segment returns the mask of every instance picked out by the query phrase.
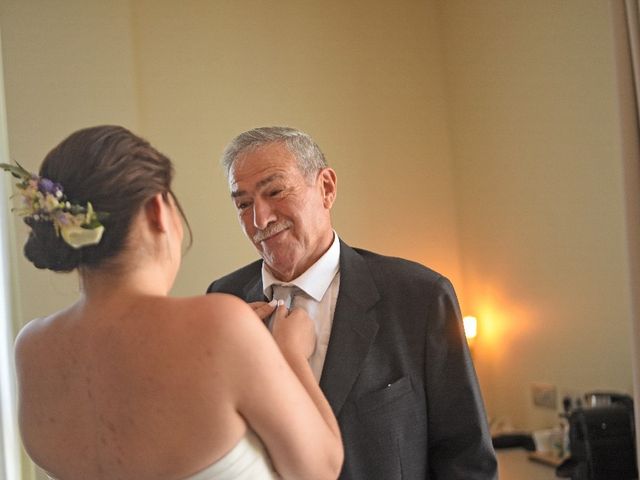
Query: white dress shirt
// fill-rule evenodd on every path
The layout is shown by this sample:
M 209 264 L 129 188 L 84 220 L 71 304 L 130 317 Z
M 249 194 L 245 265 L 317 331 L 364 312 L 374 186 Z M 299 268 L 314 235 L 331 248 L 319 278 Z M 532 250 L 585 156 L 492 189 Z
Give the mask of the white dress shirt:
M 263 287 L 265 296 L 271 300 L 273 296 L 273 285 L 294 286 L 305 292 L 295 296 L 292 306 L 298 306 L 305 309 L 315 324 L 316 340 L 316 348 L 309 360 L 309 362 L 315 377 L 319 382 L 326 355 L 338 293 L 340 280 L 339 266 L 340 250 L 340 243 L 337 235 L 334 231 L 334 239 L 331 246 L 320 259 L 301 275 L 290 282 L 284 283 L 276 279 L 268 270 L 263 261 L 262 270 Z

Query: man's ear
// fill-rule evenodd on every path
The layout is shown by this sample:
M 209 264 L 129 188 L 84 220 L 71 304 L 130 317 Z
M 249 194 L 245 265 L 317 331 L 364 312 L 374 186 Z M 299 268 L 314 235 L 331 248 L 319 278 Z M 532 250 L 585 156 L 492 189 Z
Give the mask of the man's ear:
M 162 193 L 158 193 L 148 200 L 144 207 L 147 220 L 150 226 L 154 229 L 160 232 L 166 232 L 168 228 L 168 222 L 169 220 L 167 212 L 167 205 Z
M 327 167 L 319 172 L 319 179 L 323 200 L 323 204 L 326 209 L 331 209 L 337 195 L 337 176 L 334 170 L 329 167 Z

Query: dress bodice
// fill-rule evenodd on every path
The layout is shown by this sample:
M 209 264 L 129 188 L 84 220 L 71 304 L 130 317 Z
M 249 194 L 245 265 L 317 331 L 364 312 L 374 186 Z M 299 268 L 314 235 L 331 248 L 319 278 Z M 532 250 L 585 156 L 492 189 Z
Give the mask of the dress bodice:
M 270 460 L 263 444 L 256 434 L 248 429 L 246 435 L 226 454 L 212 465 L 199 472 L 182 480 L 276 480 L 280 478 L 272 467 Z

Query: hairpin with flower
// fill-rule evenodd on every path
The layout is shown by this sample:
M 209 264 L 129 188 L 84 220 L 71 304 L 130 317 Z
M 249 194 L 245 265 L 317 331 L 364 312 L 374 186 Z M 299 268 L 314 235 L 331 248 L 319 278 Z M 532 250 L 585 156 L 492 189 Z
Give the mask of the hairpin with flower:
M 95 212 L 91 203 L 87 202 L 86 206 L 70 203 L 63 191 L 63 187 L 49 179 L 30 173 L 15 161 L 16 165 L 0 163 L 1 168 L 20 180 L 16 185 L 22 198 L 22 207 L 13 209 L 19 215 L 38 221 L 47 221 L 52 223 L 57 235 L 61 236 L 66 243 L 76 249 L 99 243 L 105 228 L 100 222 L 109 215 L 104 212 Z

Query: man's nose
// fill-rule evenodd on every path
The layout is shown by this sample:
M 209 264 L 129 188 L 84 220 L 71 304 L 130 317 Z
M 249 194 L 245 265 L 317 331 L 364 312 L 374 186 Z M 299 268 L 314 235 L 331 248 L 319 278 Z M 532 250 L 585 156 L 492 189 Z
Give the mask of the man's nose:
M 268 202 L 260 199 L 255 199 L 253 205 L 253 214 L 254 226 L 258 229 L 262 229 L 266 228 L 268 224 L 276 220 L 275 213 Z

